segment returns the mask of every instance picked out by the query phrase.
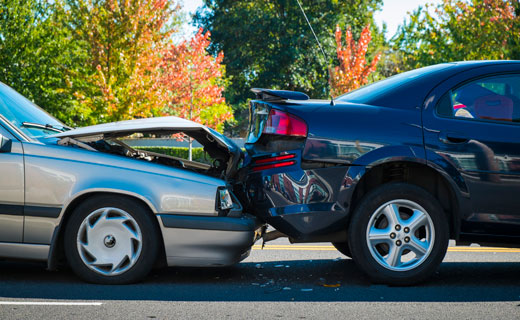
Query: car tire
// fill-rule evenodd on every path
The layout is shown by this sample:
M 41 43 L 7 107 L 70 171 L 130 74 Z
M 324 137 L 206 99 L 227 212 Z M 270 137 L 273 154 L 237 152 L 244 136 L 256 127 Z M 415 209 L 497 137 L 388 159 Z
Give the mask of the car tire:
M 353 214 L 349 229 L 349 240 L 352 257 L 356 264 L 370 277 L 373 282 L 394 285 L 411 285 L 426 280 L 434 273 L 442 261 L 446 253 L 449 239 L 449 227 L 446 216 L 437 200 L 425 190 L 417 186 L 404 183 L 388 183 L 373 190 L 363 197 Z
M 64 237 L 64 248 L 69 265 L 78 276 L 87 282 L 103 284 L 126 284 L 138 281 L 148 274 L 157 260 L 159 244 L 159 229 L 149 209 L 138 201 L 126 197 L 109 195 L 90 198 L 78 205 L 74 210 L 66 226 Z
M 341 253 L 346 256 L 350 258 L 352 257 L 350 248 L 348 242 L 333 242 L 332 245 Z

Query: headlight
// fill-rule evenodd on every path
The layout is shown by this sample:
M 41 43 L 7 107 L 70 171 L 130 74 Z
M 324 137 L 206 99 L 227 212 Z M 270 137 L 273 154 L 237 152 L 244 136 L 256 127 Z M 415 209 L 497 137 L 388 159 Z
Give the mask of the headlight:
M 233 203 L 232 198 L 228 190 L 226 189 L 219 189 L 219 207 L 221 210 L 225 210 L 233 208 Z

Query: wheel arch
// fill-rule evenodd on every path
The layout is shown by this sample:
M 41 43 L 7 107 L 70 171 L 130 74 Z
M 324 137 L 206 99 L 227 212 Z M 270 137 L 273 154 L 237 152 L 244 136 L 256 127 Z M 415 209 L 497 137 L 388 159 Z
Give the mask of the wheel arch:
M 415 185 L 424 189 L 434 196 L 440 203 L 450 225 L 450 238 L 457 239 L 460 231 L 460 218 L 464 211 L 464 206 L 460 190 L 455 182 L 450 179 L 449 175 L 428 163 L 416 161 L 409 161 L 401 159 L 390 161 L 380 162 L 373 166 L 369 166 L 362 169 L 355 169 L 359 178 L 353 190 L 351 198 L 350 213 L 352 213 L 360 202 L 363 196 L 375 188 L 383 184 L 393 182 L 405 182 Z M 356 174 L 348 172 L 353 176 Z
M 137 201 L 147 208 L 149 213 L 154 216 L 154 222 L 157 224 L 158 230 L 161 230 L 159 222 L 155 215 L 157 212 L 155 208 L 151 202 L 140 195 L 125 191 L 102 189 L 96 189 L 92 190 L 87 190 L 77 194 L 64 206 L 60 215 L 59 224 L 55 229 L 52 238 L 48 257 L 47 266 L 50 271 L 56 269 L 61 260 L 64 258 L 64 249 L 63 245 L 64 229 L 72 214 L 79 204 L 89 199 L 100 196 L 107 195 L 111 195 L 117 197 L 123 197 Z M 166 264 L 166 257 L 162 232 L 159 232 L 160 243 L 161 247 L 159 251 L 158 261 L 159 265 Z

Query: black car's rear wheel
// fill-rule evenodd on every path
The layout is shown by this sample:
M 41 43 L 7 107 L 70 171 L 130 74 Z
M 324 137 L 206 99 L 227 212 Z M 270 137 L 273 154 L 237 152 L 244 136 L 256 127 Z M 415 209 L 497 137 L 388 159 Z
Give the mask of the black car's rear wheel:
M 363 199 L 354 212 L 349 229 L 349 239 L 353 259 L 358 265 L 373 281 L 383 283 L 398 285 L 407 285 L 416 283 L 424 280 L 432 275 L 444 258 L 449 240 L 448 225 L 446 217 L 436 199 L 423 189 L 414 185 L 403 183 L 390 183 L 379 187 L 368 193 Z
M 64 241 L 65 252 L 69 263 L 74 272 L 83 279 L 89 282 L 107 284 L 123 284 L 138 281 L 149 272 L 157 259 L 158 251 L 158 231 L 155 223 L 147 210 L 140 202 L 124 197 L 102 196 L 88 199 L 76 208 L 66 226 Z

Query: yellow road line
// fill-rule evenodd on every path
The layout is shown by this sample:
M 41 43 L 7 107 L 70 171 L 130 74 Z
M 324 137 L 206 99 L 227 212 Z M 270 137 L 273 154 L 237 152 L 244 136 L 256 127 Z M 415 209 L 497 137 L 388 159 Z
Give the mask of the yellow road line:
M 335 246 L 319 245 L 266 245 L 262 250 L 280 250 L 303 251 L 336 251 Z M 502 248 L 480 247 L 449 247 L 447 252 L 474 252 L 507 253 L 520 253 L 520 249 L 508 248 Z M 260 250 L 262 249 L 261 245 L 254 245 L 252 250 Z

